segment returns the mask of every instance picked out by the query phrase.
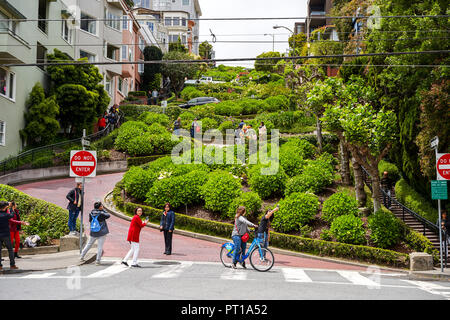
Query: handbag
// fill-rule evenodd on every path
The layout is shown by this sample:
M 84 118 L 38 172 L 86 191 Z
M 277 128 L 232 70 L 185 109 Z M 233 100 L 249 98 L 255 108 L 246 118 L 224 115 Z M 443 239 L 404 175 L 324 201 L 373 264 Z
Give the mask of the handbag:
M 248 232 L 245 233 L 245 234 L 241 236 L 241 241 L 245 243 L 249 240 L 249 236 L 250 237 Z M 235 224 L 236 230 L 238 230 L 236 225 L 236 221 L 235 219 Z

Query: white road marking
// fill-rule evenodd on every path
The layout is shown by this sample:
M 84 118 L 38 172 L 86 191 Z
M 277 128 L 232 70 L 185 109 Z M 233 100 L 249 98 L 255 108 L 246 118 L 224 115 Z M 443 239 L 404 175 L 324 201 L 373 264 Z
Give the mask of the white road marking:
M 21 278 L 32 279 L 49 278 L 51 276 L 57 274 L 55 273 L 44 273 L 40 274 L 30 274 L 26 276 L 24 276 Z
M 344 271 L 340 270 L 342 271 L 337 271 L 337 273 L 348 280 L 352 283 L 356 285 L 362 285 L 370 287 L 380 287 L 380 283 L 375 282 L 368 278 L 363 276 L 357 272 L 353 271 Z
M 427 281 L 421 281 L 405 280 L 401 280 L 407 282 L 414 285 L 415 287 L 431 294 L 444 296 L 448 300 L 450 300 L 449 296 L 450 292 L 446 291 L 436 291 L 439 290 L 448 290 L 449 288 L 450 287 L 443 286 Z
M 220 278 L 223 280 L 238 280 L 240 281 L 247 280 L 247 274 L 248 274 L 247 270 L 241 269 L 234 269 L 230 268 L 221 274 Z
M 120 264 L 120 263 L 116 263 L 107 268 L 94 273 L 86 277 L 89 278 L 104 278 L 109 277 L 116 274 L 120 273 L 126 270 L 128 270 L 128 268 L 123 265 Z
M 303 269 L 293 268 L 284 268 L 282 269 L 281 269 L 285 279 L 288 282 L 312 282 L 312 280 L 306 273 Z
M 182 262 L 181 264 L 172 266 L 169 267 L 168 270 L 164 271 L 153 276 L 151 277 L 154 278 L 175 278 L 179 276 L 185 269 L 193 265 L 193 263 L 191 262 Z

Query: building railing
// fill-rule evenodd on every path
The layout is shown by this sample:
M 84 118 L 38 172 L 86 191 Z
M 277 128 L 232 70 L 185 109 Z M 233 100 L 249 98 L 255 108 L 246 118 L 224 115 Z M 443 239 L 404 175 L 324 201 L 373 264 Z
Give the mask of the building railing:
M 51 156 L 55 154 L 55 151 L 63 149 L 68 146 L 76 144 L 81 145 L 82 137 L 65 141 L 28 150 L 16 156 L 8 158 L 0 162 L 0 176 L 19 171 L 29 169 L 34 161 L 40 157 Z M 124 118 L 123 114 L 120 110 L 115 126 L 108 123 L 104 129 L 85 137 L 86 140 L 93 142 L 107 136 L 116 126 L 121 124 Z

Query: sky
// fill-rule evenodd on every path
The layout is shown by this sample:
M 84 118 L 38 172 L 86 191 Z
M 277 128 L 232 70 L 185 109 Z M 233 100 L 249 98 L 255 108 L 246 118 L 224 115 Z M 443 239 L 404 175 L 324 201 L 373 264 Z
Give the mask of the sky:
M 289 31 L 285 29 L 273 29 L 273 25 L 278 25 L 285 26 L 293 31 L 295 22 L 301 22 L 304 20 L 274 20 L 232 21 L 200 21 L 200 42 L 207 41 L 213 45 L 216 59 L 233 58 L 242 58 L 255 57 L 264 52 L 272 51 L 274 45 L 275 51 L 286 53 L 288 46 Z M 199 0 L 200 5 L 202 12 L 202 18 L 229 18 L 252 17 L 306 17 L 306 12 L 307 0 Z M 267 43 L 212 43 L 212 37 L 210 34 L 210 29 L 216 36 L 216 41 L 267 41 Z M 221 63 L 227 65 L 240 65 L 246 67 L 253 67 L 253 61 L 247 61 L 243 62 L 233 62 Z M 274 35 L 275 42 L 274 44 L 272 35 Z M 283 41 L 283 43 L 276 43 L 279 41 Z M 265 37 L 264 34 L 270 34 Z

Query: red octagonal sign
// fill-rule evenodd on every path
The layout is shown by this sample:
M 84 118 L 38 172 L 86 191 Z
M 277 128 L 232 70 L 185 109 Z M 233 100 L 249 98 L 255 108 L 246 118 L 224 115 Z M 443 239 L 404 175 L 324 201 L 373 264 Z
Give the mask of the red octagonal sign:
M 437 170 L 437 180 L 450 180 L 450 153 L 446 153 L 448 154 L 437 154 L 436 168 Z
M 96 166 L 97 162 L 96 155 L 96 151 L 71 151 L 70 168 L 70 177 L 96 177 Z

